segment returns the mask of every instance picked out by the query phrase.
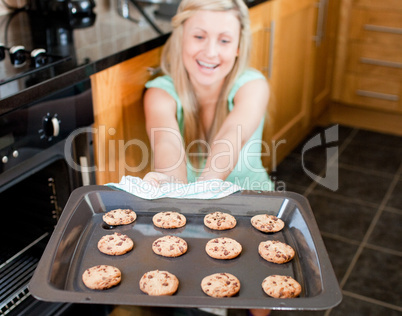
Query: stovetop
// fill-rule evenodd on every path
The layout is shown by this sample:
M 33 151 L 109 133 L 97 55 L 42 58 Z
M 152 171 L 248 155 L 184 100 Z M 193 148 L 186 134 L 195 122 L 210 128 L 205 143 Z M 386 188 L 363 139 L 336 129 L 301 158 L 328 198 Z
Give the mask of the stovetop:
M 62 72 L 71 69 L 78 64 L 75 55 L 73 39 L 74 30 L 67 19 L 57 19 L 50 16 L 43 16 L 35 12 L 21 10 L 7 16 L 3 17 L 4 27 L 0 35 L 0 42 L 2 42 L 0 49 L 1 56 L 0 67 L 0 87 L 23 78 L 18 86 L 21 89 L 32 86 L 41 81 L 45 80 Z M 7 95 L 3 87 L 2 95 L 3 97 Z M 93 24 L 97 15 L 92 15 Z

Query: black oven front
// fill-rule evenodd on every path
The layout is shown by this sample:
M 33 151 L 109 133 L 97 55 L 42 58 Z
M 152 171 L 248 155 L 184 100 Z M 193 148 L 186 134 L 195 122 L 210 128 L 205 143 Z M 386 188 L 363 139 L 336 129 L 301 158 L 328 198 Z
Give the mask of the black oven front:
M 93 115 L 90 82 L 87 80 L 77 85 L 61 90 L 56 94 L 0 116 L 0 206 L 2 227 L 0 231 L 1 240 L 0 247 L 0 315 L 71 315 L 76 313 L 78 307 L 81 312 L 88 308 L 95 309 L 95 306 L 85 306 L 40 302 L 31 296 L 27 287 L 32 275 L 72 190 L 82 185 L 95 184 L 95 178 L 93 169 L 92 131 Z M 103 315 L 104 307 L 101 312 L 98 311 L 94 314 Z

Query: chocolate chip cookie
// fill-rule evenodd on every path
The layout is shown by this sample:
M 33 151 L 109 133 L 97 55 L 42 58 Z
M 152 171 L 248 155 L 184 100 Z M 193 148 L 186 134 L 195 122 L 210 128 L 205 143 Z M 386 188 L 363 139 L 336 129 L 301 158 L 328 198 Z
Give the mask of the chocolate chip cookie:
M 98 249 L 103 253 L 110 255 L 122 255 L 128 252 L 133 249 L 134 243 L 131 238 L 126 235 L 119 233 L 115 233 L 111 235 L 106 235 L 101 238 L 98 243 Z
M 215 238 L 207 242 L 205 249 L 208 255 L 213 258 L 218 259 L 232 259 L 238 256 L 242 252 L 242 247 L 240 243 L 233 239 L 226 237 L 222 237 L 218 238 Z
M 83 282 L 88 288 L 96 290 L 104 290 L 112 287 L 120 283 L 121 279 L 121 273 L 119 269 L 113 266 L 107 265 L 99 265 L 86 269 L 83 274 L 82 277 Z
M 179 237 L 175 236 L 163 236 L 154 241 L 152 245 L 152 249 L 156 254 L 167 257 L 177 257 L 187 252 L 187 247 L 188 249 L 187 243 L 185 240 Z
M 171 211 L 173 212 L 166 211 L 168 212 L 160 212 L 154 215 L 153 217 L 153 221 L 154 225 L 161 228 L 165 228 L 169 229 L 183 227 L 186 223 L 186 218 L 183 214 L 176 212 Z
M 204 277 L 201 283 L 201 287 L 204 293 L 212 297 L 220 298 L 225 297 L 229 297 L 233 296 L 239 292 L 240 288 L 240 282 L 237 277 L 231 274 L 227 273 L 217 273 Z
M 293 298 L 299 296 L 301 292 L 301 285 L 295 280 L 291 276 L 276 275 L 272 275 L 265 278 L 262 283 L 262 287 L 265 293 L 270 296 L 276 298 Z
M 256 228 L 258 230 L 264 232 L 277 232 L 283 229 L 285 225 L 285 223 L 280 219 L 273 215 L 264 214 L 260 214 L 255 216 L 251 218 L 251 222 L 252 226 Z
M 110 211 L 103 215 L 103 220 L 109 225 L 114 225 L 112 226 L 119 225 L 126 225 L 131 223 L 135 221 L 137 217 L 136 213 L 133 211 L 129 209 L 116 209 Z
M 216 212 L 210 213 L 204 216 L 204 224 L 209 228 L 215 230 L 224 230 L 231 229 L 235 227 L 237 223 L 235 217 L 230 214 L 216 211 L 218 212 Z
M 172 295 L 178 290 L 179 281 L 176 276 L 171 273 L 164 271 L 155 270 L 151 271 L 145 273 L 140 280 L 139 284 L 141 291 L 147 294 L 153 296 L 157 296 Z
M 284 243 L 278 241 L 268 240 L 259 244 L 258 251 L 262 258 L 270 262 L 281 264 L 285 263 L 289 261 L 294 257 L 295 253 L 294 249 L 290 246 Z

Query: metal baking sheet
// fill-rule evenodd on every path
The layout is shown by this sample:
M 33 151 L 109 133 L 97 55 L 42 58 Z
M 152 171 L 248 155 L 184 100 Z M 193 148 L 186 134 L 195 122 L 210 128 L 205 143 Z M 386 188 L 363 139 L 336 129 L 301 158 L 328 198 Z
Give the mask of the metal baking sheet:
M 341 302 L 342 295 L 313 214 L 308 202 L 303 196 L 295 193 L 288 193 L 242 191 L 221 199 L 211 200 L 168 199 L 144 200 L 125 192 L 101 186 L 80 187 L 72 193 L 29 285 L 29 289 L 33 296 L 40 300 L 49 301 L 79 303 L 114 304 L 145 306 L 186 307 L 261 308 L 299 310 L 320 310 L 332 308 Z M 156 269 L 169 271 L 177 276 L 180 282 L 178 290 L 173 296 L 154 297 L 144 294 L 139 287 L 139 280 L 145 272 Z M 85 269 L 100 264 L 114 265 L 122 271 L 122 281 L 118 286 L 102 291 L 87 289 L 80 278 Z M 236 276 L 241 282 L 240 292 L 235 297 L 223 298 L 212 298 L 202 292 L 200 285 L 202 278 L 216 272 L 227 272 Z M 261 285 L 264 278 L 273 274 L 290 275 L 302 285 L 301 296 L 291 299 L 279 299 L 271 298 L 263 292 Z M 287 243 L 295 249 L 295 258 L 286 264 L 269 263 L 260 257 L 257 250 L 260 241 L 277 240 Z M 120 231 L 132 238 L 135 244 L 133 251 L 121 256 L 109 256 L 97 250 L 97 244 L 101 236 Z M 209 257 L 205 251 L 206 242 L 215 237 L 230 237 L 241 243 L 243 250 L 239 257 L 229 260 L 218 260 Z M 154 240 L 169 233 L 183 238 L 188 242 L 188 252 L 180 257 L 168 258 L 154 254 L 151 247 Z M 215 231 L 204 226 L 203 219 L 206 214 L 213 211 L 222 211 L 235 215 L 238 225 L 231 230 Z M 152 216 L 158 212 L 167 210 L 183 213 L 188 221 L 184 227 L 176 229 L 159 229 L 152 224 Z M 251 226 L 250 217 L 262 213 L 276 215 L 285 222 L 285 229 L 276 233 L 262 233 Z M 110 227 L 103 222 L 102 217 L 104 213 L 117 208 L 132 208 L 137 214 L 137 220 L 130 225 Z

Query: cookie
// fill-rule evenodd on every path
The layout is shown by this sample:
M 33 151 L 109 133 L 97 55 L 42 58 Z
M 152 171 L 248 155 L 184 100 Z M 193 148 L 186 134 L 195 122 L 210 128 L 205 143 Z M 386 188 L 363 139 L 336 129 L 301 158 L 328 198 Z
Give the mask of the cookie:
M 104 290 L 112 287 L 120 283 L 121 279 L 121 273 L 119 269 L 113 266 L 107 265 L 99 265 L 86 269 L 83 274 L 82 277 L 83 282 L 88 288 L 96 290 Z
M 179 237 L 175 236 L 163 236 L 154 241 L 152 245 L 152 249 L 156 254 L 167 257 L 177 257 L 187 252 L 187 242 L 183 239 Z
M 149 295 L 154 296 L 173 295 L 177 290 L 179 283 L 179 281 L 176 276 L 171 273 L 164 271 L 155 270 L 151 271 L 145 273 L 140 280 L 139 284 L 141 291 Z
M 204 293 L 212 297 L 220 298 L 225 297 L 229 297 L 233 296 L 239 292 L 240 288 L 240 282 L 234 275 L 227 273 L 216 273 L 211 275 L 204 277 L 201 283 L 201 287 Z
M 169 212 L 160 212 L 154 215 L 153 218 L 153 222 L 155 226 L 162 228 L 169 228 L 167 229 L 183 227 L 186 223 L 186 218 L 184 215 L 177 212 L 173 212 L 167 211 Z
M 205 215 L 204 220 L 204 224 L 209 228 L 215 230 L 224 230 L 231 229 L 235 227 L 237 222 L 236 221 L 235 217 L 227 213 L 219 212 L 215 212 Z
M 215 238 L 207 242 L 205 249 L 208 255 L 213 258 L 218 259 L 232 259 L 238 256 L 242 252 L 242 247 L 240 243 L 233 239 L 225 237 L 221 237 L 219 238 Z
M 258 230 L 264 232 L 277 232 L 283 229 L 285 224 L 282 220 L 273 215 L 264 214 L 260 214 L 255 216 L 251 218 L 251 222 L 252 226 L 256 228 Z
M 119 225 L 126 225 L 131 223 L 135 221 L 137 217 L 136 213 L 134 211 L 127 209 L 116 209 L 110 211 L 103 215 L 103 220 L 109 225 L 114 225 L 112 226 Z
M 98 249 L 103 253 L 110 255 L 122 255 L 128 252 L 133 248 L 134 244 L 131 238 L 130 238 L 126 235 L 119 233 L 115 233 L 111 235 L 106 235 L 101 238 L 98 243 Z
M 259 244 L 258 251 L 262 258 L 270 262 L 281 264 L 285 263 L 289 261 L 294 257 L 295 253 L 294 249 L 290 246 L 282 242 L 269 240 L 269 241 L 262 242 Z
M 270 296 L 276 298 L 293 298 L 298 296 L 301 292 L 301 285 L 295 280 L 291 276 L 276 275 L 272 275 L 265 278 L 262 283 L 262 287 L 265 293 Z

